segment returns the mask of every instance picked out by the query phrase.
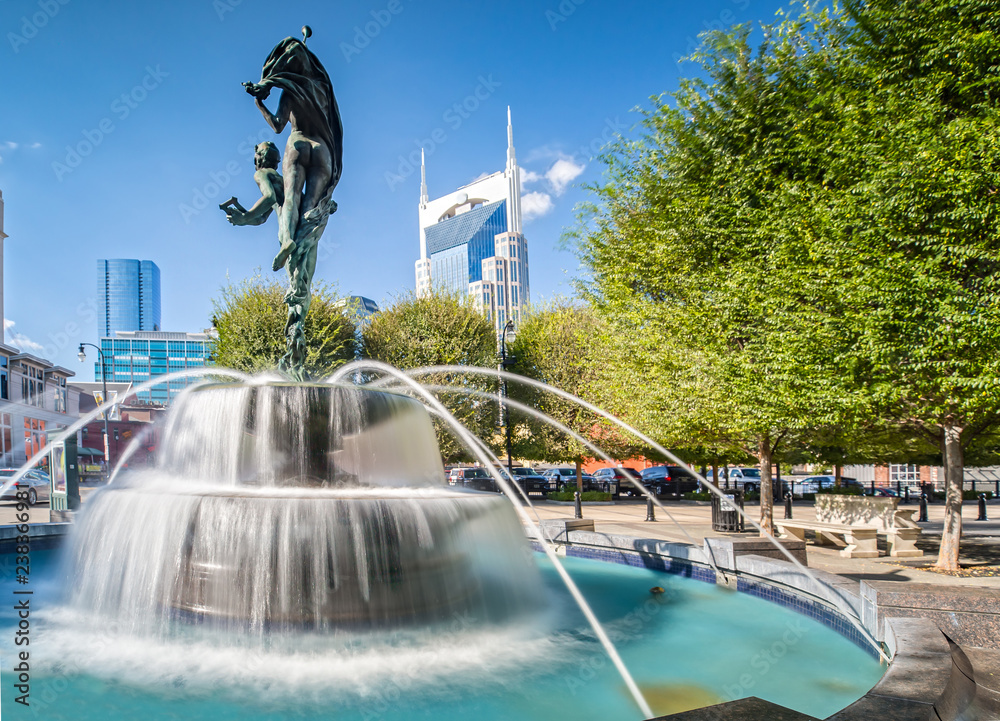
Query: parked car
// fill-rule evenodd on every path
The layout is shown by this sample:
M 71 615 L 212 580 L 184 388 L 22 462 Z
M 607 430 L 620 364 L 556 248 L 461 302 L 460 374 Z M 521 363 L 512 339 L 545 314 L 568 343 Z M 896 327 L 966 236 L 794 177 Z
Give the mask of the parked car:
M 593 477 L 598 484 L 604 487 L 607 492 L 616 493 L 625 492 L 630 494 L 639 492 L 631 479 L 641 483 L 641 474 L 638 470 L 627 467 L 616 467 L 612 468 L 602 468 L 595 471 Z
M 870 488 L 865 488 L 865 495 L 873 495 L 879 497 L 896 497 L 899 495 L 895 489 L 883 487 L 876 487 L 873 494 Z
M 801 482 L 802 492 L 815 494 L 821 490 L 825 490 L 835 487 L 835 476 L 831 475 L 817 475 L 804 478 Z M 863 487 L 855 478 L 841 477 L 841 486 L 852 486 L 864 489 Z
M 641 474 L 641 480 L 644 486 L 657 496 L 670 495 L 680 498 L 684 493 L 695 492 L 700 488 L 700 482 L 695 474 L 688 469 L 680 466 L 667 466 L 654 466 L 643 470 Z
M 529 467 L 513 467 L 511 470 L 515 481 L 520 485 L 526 494 L 539 493 L 546 497 L 549 486 L 546 478 Z M 506 475 L 506 469 L 503 469 L 504 474 Z
M 555 491 L 560 489 L 564 481 L 572 477 L 575 482 L 576 468 L 560 467 L 545 470 L 542 475 L 548 480 L 550 490 Z
M 449 484 L 454 485 L 461 485 L 462 473 L 465 469 L 461 467 L 455 467 L 450 469 L 447 473 L 447 479 Z
M 576 486 L 576 468 L 561 467 L 547 470 L 543 475 L 547 481 L 550 490 L 560 491 L 567 487 L 574 490 Z M 601 491 L 602 489 L 591 474 L 582 473 L 582 484 L 584 492 L 593 491 Z
M 759 492 L 761 481 L 760 469 L 749 467 L 734 467 L 728 469 L 729 473 L 729 482 L 733 487 L 742 489 L 744 493 Z
M 15 475 L 19 469 L 11 468 L 0 469 L 0 501 L 17 501 L 17 491 L 26 491 L 28 505 L 33 506 L 40 500 L 48 501 L 50 493 L 50 483 L 48 474 L 43 471 L 33 469 L 28 471 L 14 484 L 6 485 L 11 477 Z
M 500 490 L 494 479 L 486 469 L 478 467 L 457 469 L 460 471 L 456 478 L 456 485 L 459 485 L 476 490 L 491 492 L 499 492 Z

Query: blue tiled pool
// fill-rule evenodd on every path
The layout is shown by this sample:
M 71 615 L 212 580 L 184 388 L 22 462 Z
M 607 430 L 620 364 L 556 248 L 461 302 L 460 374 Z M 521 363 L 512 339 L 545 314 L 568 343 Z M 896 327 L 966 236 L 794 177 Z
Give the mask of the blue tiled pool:
M 298 719 L 394 720 L 413 719 L 640 719 L 641 714 L 544 556 L 537 558 L 547 585 L 547 603 L 514 626 L 484 627 L 460 618 L 422 630 L 359 634 L 345 632 L 319 637 L 305 632 L 237 639 L 180 623 L 169 637 L 137 638 L 116 632 L 114 619 L 93 619 L 61 605 L 57 551 L 34 551 L 29 585 L 16 584 L 13 556 L 0 556 L 0 647 L 2 651 L 2 709 L 4 719 L 90 720 L 137 719 L 211 719 L 215 721 Z M 732 592 L 676 573 L 582 558 L 567 558 L 565 564 L 605 625 L 655 712 L 663 714 L 752 695 L 822 718 L 862 696 L 879 678 L 883 670 L 870 653 L 817 620 L 752 595 Z M 29 650 L 29 707 L 17 703 L 16 652 Z M 29 645 L 15 646 L 18 621 L 15 599 L 30 597 Z M 664 594 L 649 593 L 657 585 Z

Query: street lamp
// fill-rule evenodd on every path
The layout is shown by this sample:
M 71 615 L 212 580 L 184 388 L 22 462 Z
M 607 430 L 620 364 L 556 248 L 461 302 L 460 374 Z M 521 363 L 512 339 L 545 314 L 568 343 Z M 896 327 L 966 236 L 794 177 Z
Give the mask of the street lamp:
M 504 370 L 515 362 L 515 358 L 513 356 L 508 359 L 507 352 L 507 345 L 513 343 L 516 338 L 515 328 L 512 320 L 508 320 L 501 334 L 501 365 Z M 511 429 L 509 417 L 509 409 L 504 401 L 503 408 L 503 414 L 506 430 L 506 447 L 508 476 L 513 480 L 512 465 L 512 444 Z M 505 377 L 502 382 L 502 394 L 505 401 L 508 396 L 507 381 Z
M 80 342 L 78 356 L 80 362 L 86 362 L 86 354 L 83 346 L 89 346 L 95 348 L 99 355 L 101 367 L 101 372 L 103 391 L 102 405 L 108 402 L 108 397 L 106 381 L 106 368 L 104 355 L 100 347 L 94 344 Z M 108 412 L 105 410 L 102 414 L 104 418 L 104 445 L 106 465 L 105 470 L 106 478 L 110 478 L 110 452 L 109 447 Z

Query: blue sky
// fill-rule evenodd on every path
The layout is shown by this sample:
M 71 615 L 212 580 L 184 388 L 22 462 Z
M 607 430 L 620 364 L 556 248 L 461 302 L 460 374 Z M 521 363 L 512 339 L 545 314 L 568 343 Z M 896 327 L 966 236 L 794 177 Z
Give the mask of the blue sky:
M 571 294 L 578 261 L 558 242 L 563 229 L 574 222 L 574 206 L 588 196 L 582 184 L 600 179 L 601 167 L 591 156 L 616 130 L 629 134 L 649 96 L 674 89 L 695 68 L 677 61 L 694 48 L 698 32 L 736 22 L 771 21 L 781 3 L 764 0 L 617 0 L 400 0 L 344 1 L 183 0 L 167 3 L 99 2 L 80 0 L 3 0 L 0 4 L 0 69 L 3 81 L 0 123 L 0 185 L 6 204 L 5 296 L 8 342 L 92 377 L 75 358 L 79 341 L 97 342 L 95 259 L 122 257 L 154 260 L 162 270 L 163 329 L 195 331 L 208 326 L 212 299 L 223 285 L 267 268 L 277 246 L 275 219 L 258 228 L 231 228 L 217 205 L 232 195 L 254 200 L 251 146 L 260 139 L 275 139 L 239 83 L 259 79 L 262 63 L 275 43 L 309 23 L 315 32 L 308 45 L 322 59 L 334 83 L 345 127 L 344 174 L 334 196 L 340 207 L 327 229 L 316 277 L 337 284 L 341 292 L 369 296 L 382 304 L 413 288 L 418 242 L 419 167 L 409 163 L 426 146 L 429 193 L 433 198 L 505 165 L 507 105 L 511 105 L 518 159 L 526 172 L 526 208 L 535 213 L 524 227 L 530 250 L 532 300 Z

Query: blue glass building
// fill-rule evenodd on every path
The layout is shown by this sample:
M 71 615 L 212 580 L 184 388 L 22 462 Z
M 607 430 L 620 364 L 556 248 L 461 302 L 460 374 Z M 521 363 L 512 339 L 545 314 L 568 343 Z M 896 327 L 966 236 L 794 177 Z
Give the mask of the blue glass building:
M 119 331 L 159 331 L 161 327 L 160 271 L 156 264 L 147 260 L 119 259 L 97 260 L 98 334 L 100 338 L 109 338 Z
M 106 381 L 138 385 L 157 377 L 184 370 L 203 367 L 210 363 L 209 357 L 214 335 L 210 333 L 156 332 L 136 332 L 120 331 L 113 337 L 101 339 L 101 346 L 108 372 Z M 184 388 L 199 379 L 195 378 L 183 378 L 158 384 L 147 390 L 137 393 L 135 397 L 138 402 L 160 405 L 169 405 Z M 101 381 L 101 364 L 98 360 L 95 364 L 95 380 Z

